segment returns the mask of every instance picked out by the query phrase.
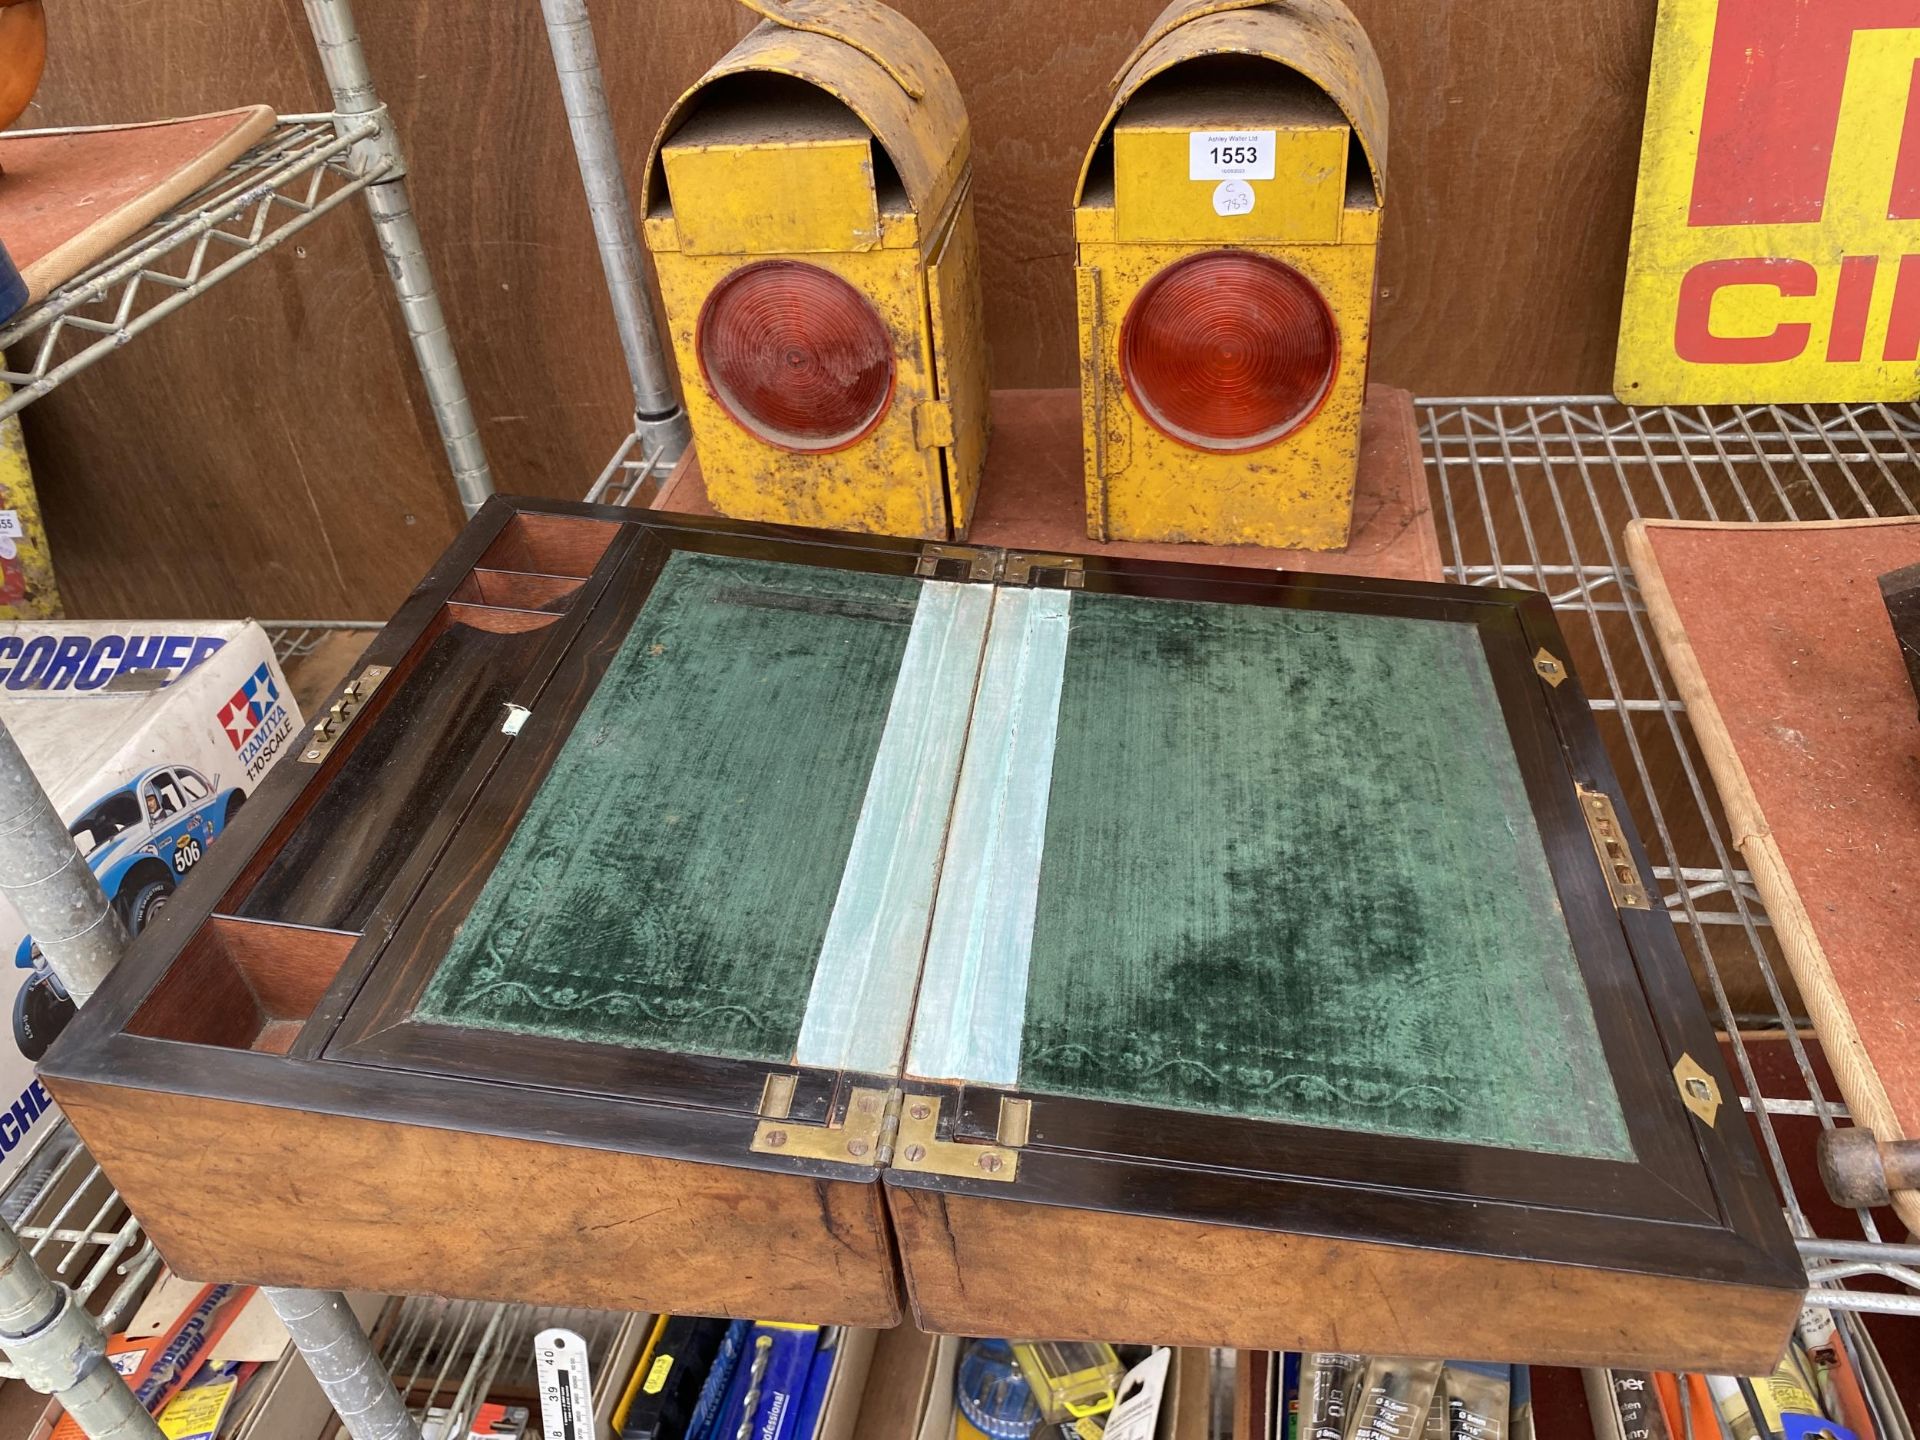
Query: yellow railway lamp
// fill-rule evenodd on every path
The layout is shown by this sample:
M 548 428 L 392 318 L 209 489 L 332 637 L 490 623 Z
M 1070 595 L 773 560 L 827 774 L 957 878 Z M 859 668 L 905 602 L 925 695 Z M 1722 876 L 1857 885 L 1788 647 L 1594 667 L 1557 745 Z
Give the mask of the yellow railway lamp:
M 1377 246 L 1383 204 L 1387 111 L 1382 71 L 1362 28 L 1339 0 L 1178 0 L 1163 12 L 1116 78 L 1114 98 L 1084 164 L 1074 206 L 1089 536 L 1101 540 L 1180 541 L 1334 550 L 1347 543 L 1358 464 Z
M 988 388 L 966 113 L 950 71 L 923 33 L 874 0 L 746 0 L 765 20 L 681 97 L 664 121 L 649 158 L 645 236 L 655 264 L 707 494 L 720 513 L 740 518 L 932 539 L 965 534 L 986 449 Z

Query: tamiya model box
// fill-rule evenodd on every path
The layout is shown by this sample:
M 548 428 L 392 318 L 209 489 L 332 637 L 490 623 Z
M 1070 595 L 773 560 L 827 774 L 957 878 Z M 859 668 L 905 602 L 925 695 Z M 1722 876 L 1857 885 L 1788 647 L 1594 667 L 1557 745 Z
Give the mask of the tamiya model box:
M 129 929 L 137 932 L 167 901 L 303 726 L 264 630 L 252 622 L 115 622 L 0 623 L 0 713 Z M 52 1104 L 32 1068 L 73 1013 L 73 1006 L 12 906 L 0 898 L 0 956 L 12 956 L 16 974 L 0 1001 L 11 1013 L 0 1043 L 0 1180 L 16 1171 L 48 1130 Z

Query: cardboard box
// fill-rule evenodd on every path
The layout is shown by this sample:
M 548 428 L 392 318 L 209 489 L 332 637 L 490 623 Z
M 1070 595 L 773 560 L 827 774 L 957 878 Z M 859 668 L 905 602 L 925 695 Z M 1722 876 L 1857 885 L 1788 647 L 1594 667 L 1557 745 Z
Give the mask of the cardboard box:
M 0 713 L 123 918 L 136 931 L 157 913 L 304 726 L 264 629 L 252 622 L 56 622 L 0 624 Z M 11 1177 L 51 1129 L 52 1102 L 34 1076 L 34 1064 L 73 1013 L 72 1004 L 40 955 L 17 912 L 0 898 L 0 955 L 12 955 L 17 974 L 7 1035 L 0 1037 L 0 1184 Z

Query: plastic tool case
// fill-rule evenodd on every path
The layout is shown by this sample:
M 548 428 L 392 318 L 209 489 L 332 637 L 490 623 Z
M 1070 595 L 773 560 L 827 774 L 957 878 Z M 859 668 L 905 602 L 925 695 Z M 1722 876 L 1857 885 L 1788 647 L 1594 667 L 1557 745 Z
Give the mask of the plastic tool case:
M 372 646 L 362 667 L 48 1057 L 45 1080 L 174 1267 L 188 1276 L 876 1325 L 901 1316 L 944 1331 L 1765 1372 L 1791 1328 L 1805 1282 L 1544 598 L 1530 593 L 923 545 L 589 506 L 492 500 Z

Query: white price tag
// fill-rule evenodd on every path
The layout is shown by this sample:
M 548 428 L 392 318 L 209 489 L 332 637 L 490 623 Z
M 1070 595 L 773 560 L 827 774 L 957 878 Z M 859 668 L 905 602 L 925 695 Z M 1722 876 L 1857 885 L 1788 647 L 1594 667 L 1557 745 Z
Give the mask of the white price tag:
M 9 509 L 0 510 L 0 538 L 15 539 L 24 538 L 24 529 L 18 511 Z
M 578 1334 L 560 1327 L 539 1332 L 534 1341 L 543 1440 L 596 1440 L 586 1343 Z
M 1272 180 L 1275 174 L 1276 131 L 1265 130 L 1229 132 L 1190 132 L 1190 180 Z

